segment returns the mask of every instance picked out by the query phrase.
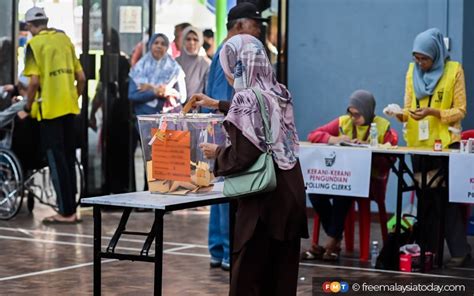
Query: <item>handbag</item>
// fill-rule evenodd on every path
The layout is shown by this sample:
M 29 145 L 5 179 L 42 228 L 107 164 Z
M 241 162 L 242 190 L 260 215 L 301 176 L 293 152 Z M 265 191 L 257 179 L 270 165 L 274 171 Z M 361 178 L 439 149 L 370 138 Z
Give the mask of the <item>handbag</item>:
M 269 120 L 262 97 L 261 93 L 259 90 L 252 88 L 257 98 L 263 121 L 267 151 L 261 154 L 255 163 L 247 169 L 238 173 L 227 176 L 224 179 L 224 185 L 223 194 L 227 197 L 243 197 L 260 193 L 269 192 L 276 189 L 276 177 L 272 153 L 270 146 L 273 141 L 269 126 Z

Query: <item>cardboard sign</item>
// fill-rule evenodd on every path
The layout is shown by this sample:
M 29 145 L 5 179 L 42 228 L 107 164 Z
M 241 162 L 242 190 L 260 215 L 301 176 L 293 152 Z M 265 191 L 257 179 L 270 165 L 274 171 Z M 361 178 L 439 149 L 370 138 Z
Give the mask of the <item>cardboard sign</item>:
M 332 146 L 314 145 L 300 145 L 300 160 L 307 193 L 326 194 L 333 195 L 363 197 L 367 198 L 369 194 L 372 152 L 368 149 L 346 148 Z
M 190 182 L 191 180 L 191 133 L 188 131 L 165 130 L 163 136 L 154 141 L 152 145 L 152 178 L 156 180 L 168 180 Z M 152 129 L 152 135 L 157 134 L 157 129 Z
M 474 154 L 451 153 L 449 157 L 449 202 L 470 203 L 474 203 Z

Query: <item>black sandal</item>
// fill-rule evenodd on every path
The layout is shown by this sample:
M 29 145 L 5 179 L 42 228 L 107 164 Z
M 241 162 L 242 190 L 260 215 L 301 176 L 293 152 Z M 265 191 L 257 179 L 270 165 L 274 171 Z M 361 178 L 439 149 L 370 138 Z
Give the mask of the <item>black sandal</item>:
M 322 260 L 325 261 L 329 261 L 334 262 L 338 261 L 340 256 L 341 248 L 334 248 L 336 249 L 330 250 L 328 249 L 322 256 Z
M 302 252 L 300 256 L 301 260 L 318 260 L 322 259 L 323 255 L 324 253 L 325 255 L 326 250 L 324 247 L 317 245 L 319 246 L 312 246 L 310 249 L 303 252 Z
M 339 260 L 339 254 L 337 253 L 331 252 L 327 252 L 323 254 L 322 259 L 324 261 L 328 261 L 335 262 Z

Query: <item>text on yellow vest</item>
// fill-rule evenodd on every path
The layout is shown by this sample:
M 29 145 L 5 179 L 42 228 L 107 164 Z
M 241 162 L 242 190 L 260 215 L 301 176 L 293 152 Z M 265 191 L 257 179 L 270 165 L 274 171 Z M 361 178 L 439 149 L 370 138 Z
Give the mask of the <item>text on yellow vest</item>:
M 41 98 L 41 110 L 39 110 L 38 99 L 33 103 L 31 116 L 39 120 L 44 119 L 53 119 L 68 114 L 79 114 L 80 110 L 78 104 L 78 96 L 75 84 L 75 73 L 82 70 L 82 68 L 75 54 L 74 46 L 65 34 L 52 29 L 42 31 L 28 42 L 29 52 L 27 51 L 24 74 L 27 76 L 36 75 L 40 76 L 40 94 L 36 96 Z

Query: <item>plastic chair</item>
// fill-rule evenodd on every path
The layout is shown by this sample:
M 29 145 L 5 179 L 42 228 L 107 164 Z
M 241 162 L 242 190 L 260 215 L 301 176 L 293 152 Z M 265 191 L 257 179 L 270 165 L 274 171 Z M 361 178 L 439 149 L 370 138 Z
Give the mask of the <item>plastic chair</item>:
M 470 129 L 472 130 L 467 130 L 462 132 L 461 135 L 461 139 L 464 140 L 468 140 L 470 138 L 474 138 L 474 129 Z
M 359 213 L 359 230 L 360 252 L 360 260 L 365 261 L 369 260 L 370 240 L 370 200 L 376 201 L 378 207 L 379 217 L 383 241 L 385 241 L 388 235 L 387 226 L 387 217 L 385 205 L 385 197 L 388 179 L 390 172 L 390 161 L 393 161 L 381 156 L 376 156 L 373 158 L 379 160 L 372 162 L 385 163 L 378 166 L 378 174 L 371 176 L 371 180 L 369 192 L 369 198 L 356 198 L 346 217 L 344 232 L 345 247 L 347 252 L 354 252 L 354 230 L 355 214 L 354 203 L 357 202 Z M 319 232 L 320 224 L 319 217 L 315 212 L 314 219 L 312 240 L 313 244 L 317 245 L 319 241 Z M 392 137 L 391 145 L 396 145 L 398 142 L 398 133 L 393 129 L 391 129 Z

